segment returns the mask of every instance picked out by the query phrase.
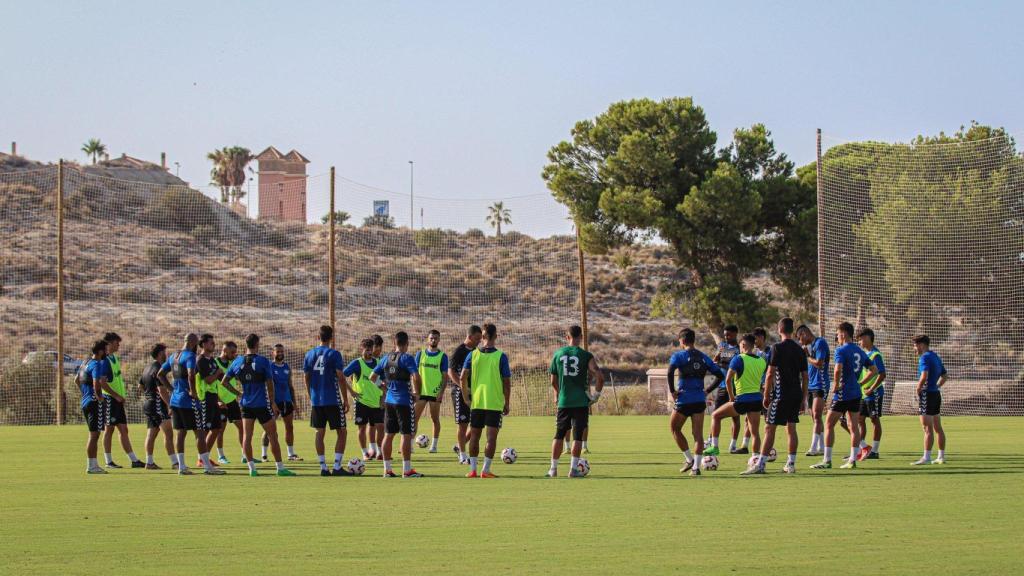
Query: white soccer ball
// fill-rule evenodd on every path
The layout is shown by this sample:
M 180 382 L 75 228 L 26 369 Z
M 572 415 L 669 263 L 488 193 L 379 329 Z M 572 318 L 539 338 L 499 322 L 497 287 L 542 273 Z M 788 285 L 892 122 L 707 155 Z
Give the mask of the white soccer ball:
M 429 438 L 425 434 L 421 434 L 416 437 L 415 441 L 417 446 L 421 448 L 427 447 L 429 443 Z
M 508 447 L 503 450 L 501 454 L 501 458 L 504 463 L 508 464 L 512 464 L 516 462 L 517 458 L 517 453 L 514 448 Z
M 578 472 L 585 476 L 589 475 L 591 468 L 589 462 L 585 458 L 580 458 L 576 468 Z
M 708 455 L 703 458 L 701 466 L 705 470 L 717 470 L 719 465 L 719 461 L 717 457 L 712 455 Z
M 347 470 L 354 475 L 362 475 L 365 470 L 365 463 L 361 459 L 357 458 L 353 458 L 348 461 L 347 466 Z
M 771 448 L 773 449 L 770 449 L 767 455 L 767 460 L 768 462 L 772 462 L 776 461 L 777 457 L 777 451 L 775 448 Z

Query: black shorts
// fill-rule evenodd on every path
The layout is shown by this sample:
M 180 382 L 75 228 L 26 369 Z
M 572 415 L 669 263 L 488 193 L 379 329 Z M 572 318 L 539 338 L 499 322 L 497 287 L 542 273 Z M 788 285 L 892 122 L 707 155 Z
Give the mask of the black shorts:
M 803 406 L 803 397 L 795 394 L 791 396 L 787 396 L 783 394 L 774 396 L 769 406 L 765 420 L 767 425 L 786 425 L 792 423 L 799 423 L 799 414 Z
M 105 426 L 113 426 L 127 423 L 127 419 L 123 402 L 119 402 L 110 396 L 104 396 L 103 399 L 104 404 L 103 409 L 105 413 Z
M 328 427 L 332 430 L 347 429 L 347 422 L 344 413 L 339 405 L 326 405 L 324 406 L 313 406 L 310 414 L 310 426 L 316 429 L 323 429 Z
M 237 400 L 233 401 L 224 405 L 224 406 L 220 411 L 221 420 L 224 421 L 236 422 L 242 420 L 241 409 Z
M 410 435 L 415 433 L 415 422 L 413 408 L 411 400 L 409 404 L 399 404 L 385 403 L 384 414 L 385 432 L 388 434 L 395 434 Z
M 847 412 L 860 413 L 862 400 L 858 397 L 857 399 L 843 400 L 833 400 L 829 408 L 829 412 L 838 412 L 845 415 Z
M 706 402 L 692 403 L 677 403 L 675 405 L 675 411 L 685 416 L 691 416 L 695 414 L 704 413 L 706 409 Z
M 936 391 L 934 392 L 924 391 L 919 394 L 919 414 L 924 415 L 935 416 L 940 415 L 942 402 L 941 393 Z
M 384 423 L 384 409 L 379 407 L 374 408 L 357 402 L 355 404 L 355 424 L 360 425 L 375 425 Z
M 202 403 L 202 422 L 205 430 L 211 430 L 220 429 L 222 425 L 221 421 L 220 408 L 218 403 L 217 394 L 207 392 L 205 399 Z
M 271 411 L 268 407 L 241 407 L 242 418 L 244 419 L 257 420 L 260 424 L 264 424 L 273 419 L 273 415 Z
M 143 406 L 143 411 L 148 429 L 159 428 L 162 424 L 162 422 L 169 419 L 169 414 L 167 406 L 161 398 L 157 398 L 144 401 Z
M 294 403 L 291 401 L 285 401 L 281 402 L 275 402 L 276 405 L 280 412 L 281 417 L 291 416 L 294 412 Z
M 503 416 L 501 410 L 472 409 L 470 413 L 470 428 L 482 429 L 488 427 L 501 429 L 502 425 Z
M 198 430 L 195 410 L 188 408 L 171 407 L 172 423 L 174 430 Z
M 584 431 L 588 428 L 589 422 L 589 406 L 585 407 L 557 408 L 555 440 L 563 440 L 566 436 L 570 427 L 573 432 L 573 439 L 576 441 L 582 441 Z
M 876 391 L 874 395 L 869 398 L 865 397 L 862 402 L 860 414 L 866 418 L 881 418 L 883 410 L 884 389 Z
M 715 402 L 714 407 L 716 410 L 726 403 L 731 402 L 727 390 L 724 388 L 718 388 L 715 398 Z
M 825 398 L 827 394 L 827 390 L 823 389 L 809 389 L 807 396 L 809 405 L 812 402 L 814 398 Z
M 437 402 L 438 400 L 436 396 L 435 396 L 422 395 L 418 397 L 418 401 Z
M 105 411 L 101 409 L 100 402 L 96 401 L 92 401 L 82 407 L 82 411 L 85 422 L 88 428 L 89 432 L 101 432 L 105 427 L 104 415 Z
M 756 401 L 749 401 L 747 402 L 734 402 L 733 407 L 737 413 L 743 415 L 749 412 L 759 412 L 763 411 L 763 407 L 762 402 Z
M 462 397 L 462 389 L 458 386 L 454 386 L 452 389 L 452 400 L 455 420 L 458 425 L 469 424 L 470 418 L 470 409 L 467 404 L 464 403 Z

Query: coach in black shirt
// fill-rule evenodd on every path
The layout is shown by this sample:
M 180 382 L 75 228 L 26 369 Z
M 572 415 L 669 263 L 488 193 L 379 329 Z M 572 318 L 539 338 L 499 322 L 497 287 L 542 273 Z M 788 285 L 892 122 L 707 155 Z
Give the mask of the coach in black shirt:
M 795 472 L 796 455 L 798 447 L 798 435 L 796 426 L 806 401 L 808 379 L 806 353 L 798 343 L 793 340 L 794 328 L 794 319 L 786 317 L 779 321 L 777 330 L 781 340 L 772 346 L 770 361 L 765 378 L 766 390 L 763 402 L 767 411 L 765 432 L 759 467 L 763 473 L 765 460 L 774 444 L 776 425 L 786 425 L 788 438 L 788 457 L 782 472 L 791 474 Z

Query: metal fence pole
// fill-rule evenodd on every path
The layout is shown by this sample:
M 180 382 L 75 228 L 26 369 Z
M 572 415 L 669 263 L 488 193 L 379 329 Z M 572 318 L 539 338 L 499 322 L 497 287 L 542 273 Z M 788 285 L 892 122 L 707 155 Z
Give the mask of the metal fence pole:
M 329 234 L 328 291 L 329 323 L 333 331 L 335 328 L 335 313 L 336 309 L 335 298 L 336 258 L 335 251 L 336 229 L 335 186 L 335 166 L 330 167 L 330 201 L 329 224 Z
M 56 296 L 57 300 L 56 337 L 56 356 L 55 360 L 56 376 L 55 398 L 56 408 L 56 423 L 61 426 L 65 421 L 63 396 L 64 342 L 64 194 L 64 164 L 62 158 L 57 165 L 56 209 L 57 227 L 57 285 Z
M 817 246 L 818 272 L 818 334 L 825 334 L 824 319 L 824 308 L 823 303 L 825 295 L 823 291 L 824 283 L 822 245 L 823 216 L 822 191 L 822 153 L 821 130 L 819 127 L 816 132 L 816 189 L 818 241 Z

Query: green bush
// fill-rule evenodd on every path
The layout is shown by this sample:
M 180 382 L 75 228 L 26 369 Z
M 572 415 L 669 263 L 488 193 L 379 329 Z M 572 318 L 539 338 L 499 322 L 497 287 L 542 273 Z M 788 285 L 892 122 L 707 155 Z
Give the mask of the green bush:
M 416 246 L 421 250 L 433 253 L 441 252 L 453 248 L 455 244 L 454 240 L 450 234 L 440 229 L 432 228 L 434 229 L 422 229 L 414 231 L 414 241 Z
M 171 246 L 157 245 L 146 246 L 144 253 L 147 260 L 154 265 L 160 268 L 165 269 L 177 268 L 181 266 L 180 256 L 178 251 Z
M 0 397 L 4 398 L 4 402 L 0 404 L 0 424 L 13 424 L 28 425 L 53 424 L 55 420 L 54 390 L 56 369 L 51 359 L 39 357 L 29 364 L 24 364 L 18 359 L 11 359 L 0 366 Z M 70 395 L 75 391 L 66 385 L 65 393 Z M 78 403 L 69 401 L 67 405 L 77 407 Z M 78 398 L 77 393 L 70 398 Z
M 464 236 L 468 239 L 476 240 L 480 240 L 485 238 L 485 233 L 481 230 L 477 228 L 470 228 L 465 232 Z
M 199 192 L 185 187 L 168 187 L 147 202 L 139 218 L 141 223 L 147 225 L 166 230 L 188 232 L 199 226 L 217 226 L 217 220 L 214 202 Z
M 214 224 L 204 224 L 195 227 L 191 231 L 191 235 L 196 242 L 207 247 L 212 247 L 216 245 L 220 239 L 220 234 L 219 227 Z

